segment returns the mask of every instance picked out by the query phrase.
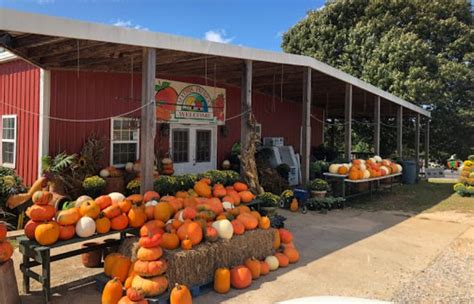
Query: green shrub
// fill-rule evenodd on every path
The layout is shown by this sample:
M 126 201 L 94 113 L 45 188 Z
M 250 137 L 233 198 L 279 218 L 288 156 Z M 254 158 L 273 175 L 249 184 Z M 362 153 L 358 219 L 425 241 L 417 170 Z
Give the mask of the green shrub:
M 22 178 L 16 175 L 14 170 L 12 169 L 0 166 L 0 210 L 5 209 L 7 201 L 10 195 L 13 195 L 26 192 L 26 188 L 23 184 Z
M 154 182 L 154 191 L 158 192 L 161 196 L 169 195 L 173 195 L 178 191 L 178 187 L 176 177 L 172 176 L 159 176 Z
M 257 195 L 256 200 L 259 200 L 261 204 L 261 206 L 268 207 L 275 207 L 277 206 L 280 199 L 280 197 L 270 192 L 264 192 L 264 193 Z
M 197 176 L 194 174 L 183 174 L 185 175 L 180 175 L 175 177 L 176 181 L 176 191 L 188 191 L 188 190 L 193 188 L 195 183 L 197 180 Z
M 325 180 L 321 179 L 315 179 L 311 181 L 309 186 L 312 191 L 327 191 L 329 190 L 329 186 L 327 182 Z
M 82 185 L 83 188 L 85 193 L 93 198 L 95 198 L 102 194 L 103 190 L 104 190 L 106 185 L 106 181 L 102 178 L 96 175 L 96 176 L 87 177 L 83 180 Z

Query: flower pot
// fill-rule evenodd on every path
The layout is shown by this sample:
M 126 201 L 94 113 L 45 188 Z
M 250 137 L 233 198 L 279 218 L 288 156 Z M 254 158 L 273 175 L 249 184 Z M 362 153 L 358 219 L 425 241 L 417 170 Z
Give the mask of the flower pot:
M 277 209 L 277 207 L 263 207 L 260 209 L 266 213 L 266 216 L 270 216 L 274 215 Z
M 84 252 L 81 256 L 82 262 L 85 267 L 90 268 L 99 267 L 101 266 L 102 258 L 102 251 L 103 250 L 100 249 L 85 253 Z M 99 245 L 99 243 L 93 242 L 88 242 L 90 243 L 86 243 L 82 244 L 82 248 L 93 247 Z
M 312 190 L 311 193 L 312 197 L 316 197 L 323 198 L 326 196 L 327 192 L 328 191 L 318 191 Z

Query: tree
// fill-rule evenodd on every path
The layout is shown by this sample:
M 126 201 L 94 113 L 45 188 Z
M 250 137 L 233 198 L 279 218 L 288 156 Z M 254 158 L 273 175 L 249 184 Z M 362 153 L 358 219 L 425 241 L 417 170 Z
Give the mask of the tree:
M 466 158 L 468 154 L 473 154 L 474 144 L 474 32 L 470 2 L 465 0 L 437 0 L 428 2 L 424 0 L 335 0 L 327 2 L 322 9 L 308 11 L 308 15 L 283 34 L 282 48 L 286 52 L 311 56 L 368 82 L 406 100 L 419 105 L 429 105 L 433 108 L 430 135 L 431 156 L 443 162 L 450 154 L 457 153 L 459 157 Z M 372 136 L 366 128 L 354 126 L 358 136 L 370 143 Z M 412 137 L 413 127 L 407 137 Z M 408 142 L 408 147 L 413 149 L 413 144 Z M 404 124 L 413 124 L 408 119 Z

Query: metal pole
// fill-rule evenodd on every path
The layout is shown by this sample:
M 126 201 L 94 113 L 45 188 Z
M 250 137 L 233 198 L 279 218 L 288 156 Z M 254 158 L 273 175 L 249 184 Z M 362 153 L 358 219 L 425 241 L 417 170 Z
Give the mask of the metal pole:
M 380 100 L 380 96 L 376 96 L 374 107 L 374 121 L 375 125 L 374 132 L 374 151 L 375 155 L 380 155 L 380 107 L 381 103 Z
M 302 148 L 301 155 L 302 183 L 305 184 L 309 181 L 310 169 L 310 158 L 311 136 L 311 116 L 310 118 L 311 110 L 311 68 L 305 67 L 303 75 L 303 99 L 302 122 Z
M 345 89 L 345 118 L 344 122 L 345 130 L 345 157 L 347 161 L 351 161 L 352 143 L 352 103 L 352 85 L 350 84 L 346 84 Z

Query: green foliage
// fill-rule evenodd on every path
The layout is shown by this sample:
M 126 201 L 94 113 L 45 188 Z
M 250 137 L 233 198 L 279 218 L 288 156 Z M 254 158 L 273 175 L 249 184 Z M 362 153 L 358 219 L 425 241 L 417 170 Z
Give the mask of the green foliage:
M 423 0 L 389 1 L 363 0 L 335 0 L 327 2 L 323 9 L 308 11 L 308 15 L 286 32 L 283 37 L 282 48 L 286 52 L 311 56 L 368 82 L 408 101 L 421 105 L 429 105 L 433 108 L 430 134 L 431 156 L 440 162 L 455 153 L 464 159 L 471 153 L 474 140 L 474 108 L 471 103 L 474 98 L 473 82 L 474 36 L 470 3 L 463 0 L 436 0 L 427 2 Z M 373 127 L 355 123 L 353 127 L 357 137 L 354 143 L 362 150 L 372 146 Z M 395 129 L 384 125 L 381 130 L 381 141 L 382 155 L 391 155 L 395 149 L 394 140 Z M 414 121 L 407 118 L 404 122 L 404 136 L 407 140 L 403 151 L 413 154 L 414 148 Z M 393 118 L 382 122 L 393 126 Z M 340 126 L 329 127 L 340 134 Z
M 6 203 L 10 195 L 13 195 L 26 192 L 26 189 L 21 178 L 14 173 L 16 172 L 12 169 L 0 166 L 0 212 L 3 213 L 6 206 Z
M 48 155 L 47 156 L 43 156 L 42 160 L 43 172 L 47 174 L 56 175 L 61 175 L 65 171 L 70 168 L 73 163 L 75 162 L 76 158 L 76 154 L 69 155 L 64 152 L 56 155 L 54 158 Z
M 275 207 L 277 206 L 280 199 L 280 197 L 270 192 L 264 192 L 264 193 L 257 195 L 256 200 L 258 200 L 261 202 L 261 206 L 266 207 Z
M 138 179 L 133 179 L 129 182 L 128 183 L 126 187 L 128 196 L 129 195 L 134 194 L 136 194 L 140 193 L 140 180 Z
M 176 185 L 177 191 L 188 191 L 188 190 L 193 188 L 195 183 L 197 180 L 197 176 L 194 174 L 183 174 L 185 175 L 180 175 L 175 177 L 176 179 Z
M 165 176 L 163 175 L 154 180 L 154 191 L 158 192 L 161 196 L 169 195 L 173 195 L 178 191 L 176 177 L 172 176 Z
M 86 194 L 94 198 L 102 194 L 103 190 L 104 190 L 106 185 L 106 181 L 102 178 L 96 175 L 97 176 L 86 177 L 82 183 L 82 186 Z
M 344 208 L 344 205 L 345 199 L 341 197 L 330 197 L 318 198 L 314 197 L 316 198 L 309 198 L 307 202 L 306 203 L 308 207 L 308 209 L 313 210 L 318 210 L 322 212 L 322 213 L 326 213 L 329 209 L 330 210 L 337 208 Z
M 197 176 L 197 180 L 199 180 L 203 178 L 208 178 L 212 181 L 211 182 L 212 185 L 217 184 L 222 184 L 225 186 L 231 185 L 240 179 L 240 175 L 236 172 L 231 170 L 211 170 L 206 172 L 198 174 Z
M 327 182 L 327 181 L 318 178 L 311 181 L 309 186 L 312 191 L 327 191 L 329 190 L 329 186 Z
M 329 168 L 329 163 L 325 161 L 319 160 L 310 164 L 310 175 L 313 177 L 322 177 L 322 175 L 324 172 L 328 172 Z

